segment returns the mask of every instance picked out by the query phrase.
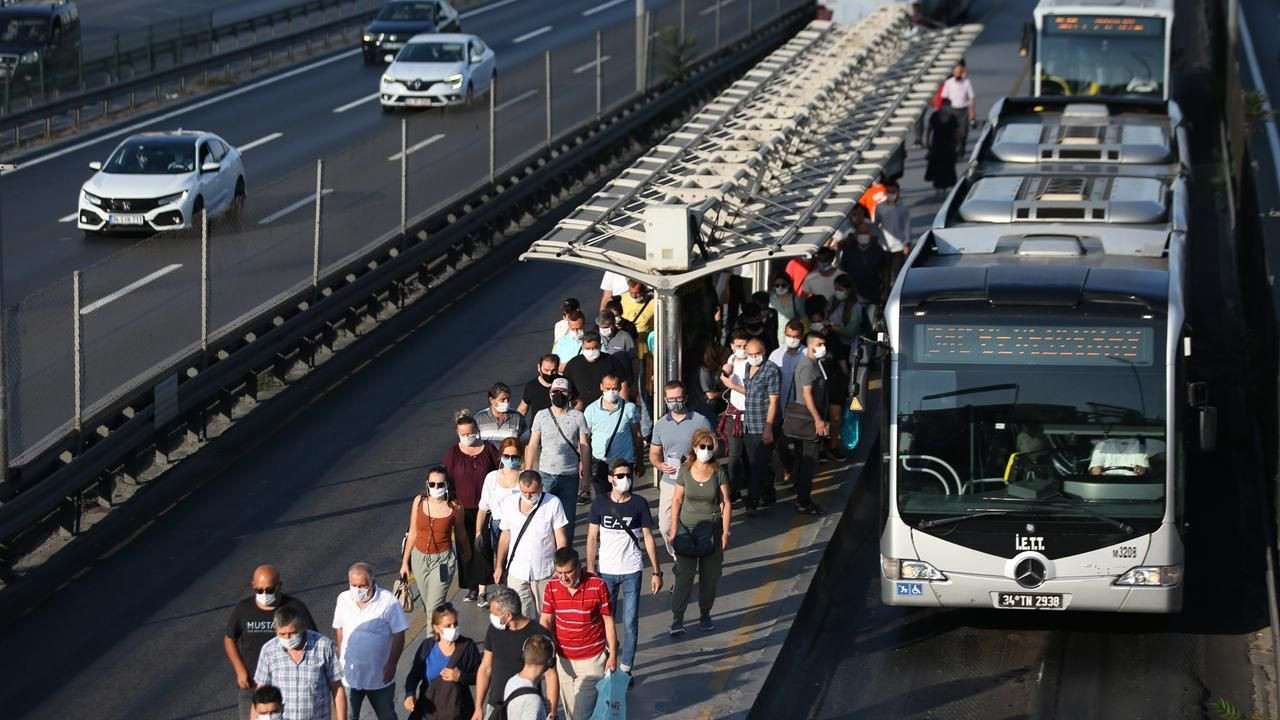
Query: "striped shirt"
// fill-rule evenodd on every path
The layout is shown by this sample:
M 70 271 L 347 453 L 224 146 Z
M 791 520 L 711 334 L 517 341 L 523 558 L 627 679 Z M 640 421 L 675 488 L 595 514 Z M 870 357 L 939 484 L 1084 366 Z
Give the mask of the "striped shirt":
M 257 685 L 273 685 L 279 688 L 283 696 L 285 720 L 329 720 L 332 713 L 332 683 L 342 679 L 341 665 L 333 641 L 313 630 L 307 630 L 301 662 L 295 663 L 278 639 L 269 640 L 263 647 L 254 677 Z
M 578 587 L 572 592 L 561 582 L 554 580 L 548 583 L 545 591 L 542 612 L 552 616 L 553 638 L 558 654 L 570 660 L 592 659 L 606 649 L 604 617 L 611 615 L 607 585 L 598 576 L 583 570 Z

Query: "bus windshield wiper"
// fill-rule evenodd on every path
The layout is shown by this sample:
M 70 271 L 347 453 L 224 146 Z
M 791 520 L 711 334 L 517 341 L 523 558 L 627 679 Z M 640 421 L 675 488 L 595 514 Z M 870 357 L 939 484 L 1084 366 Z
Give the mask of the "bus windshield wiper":
M 917 524 L 918 529 L 925 529 L 953 524 L 969 519 L 979 517 L 1008 514 L 1012 512 L 1017 512 L 1017 509 L 991 509 L 974 511 L 964 514 L 924 521 Z
M 1054 507 L 1074 509 L 1114 527 L 1127 534 L 1131 534 L 1135 531 L 1130 525 L 1105 515 L 1082 504 L 1074 502 L 1063 496 L 1059 495 L 1053 497 L 1038 499 L 1030 502 Z

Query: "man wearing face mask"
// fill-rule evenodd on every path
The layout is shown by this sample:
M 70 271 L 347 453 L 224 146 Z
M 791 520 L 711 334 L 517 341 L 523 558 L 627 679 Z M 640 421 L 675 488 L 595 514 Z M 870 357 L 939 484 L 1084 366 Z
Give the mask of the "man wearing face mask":
M 886 287 L 891 286 L 904 264 L 911 250 L 911 212 L 909 206 L 901 200 L 901 192 L 896 180 L 890 180 L 886 185 L 887 193 L 886 200 L 877 206 L 874 222 L 879 231 L 887 259 L 883 281 Z
M 523 614 L 520 596 L 509 587 L 498 586 L 490 595 L 489 610 L 490 627 L 485 637 L 483 658 L 477 674 L 475 695 L 477 708 L 471 720 L 483 720 L 492 712 L 492 708 L 504 701 L 504 691 L 510 679 L 522 671 L 525 665 L 523 650 L 526 640 L 535 635 L 545 638 L 548 643 L 552 642 L 551 632 Z M 554 663 L 550 663 L 540 678 L 544 693 L 553 709 L 558 706 L 560 693 L 558 678 Z
M 529 431 L 525 416 L 511 408 L 511 388 L 505 384 L 500 382 L 492 385 L 488 391 L 488 406 L 473 414 L 482 440 L 491 443 L 495 448 L 504 439 L 511 437 L 518 439 L 523 443 L 527 442 Z
M 577 551 L 569 546 L 556 551 L 555 560 L 556 579 L 546 589 L 541 610 L 540 624 L 552 631 L 558 657 L 557 668 L 566 720 L 585 720 L 592 715 L 597 699 L 596 686 L 606 673 L 618 669 L 618 643 L 607 586 L 601 578 L 582 569 Z
M 792 477 L 797 500 L 797 511 L 804 514 L 819 515 L 823 512 L 811 499 L 811 491 L 820 452 L 829 432 L 826 420 L 828 403 L 827 392 L 827 376 L 821 362 L 827 355 L 826 340 L 820 333 L 810 332 L 805 338 L 807 349 L 805 357 L 796 367 L 793 383 L 796 394 L 796 402 L 802 403 L 811 415 L 817 436 L 815 440 L 796 440 L 799 450 L 796 469 Z
M 835 253 L 831 247 L 824 247 L 819 249 L 815 256 L 817 263 L 816 267 L 806 276 L 801 286 L 801 294 L 807 297 L 818 295 L 829 298 L 833 295 L 835 280 L 838 272 L 834 265 Z
M 777 273 L 772 280 L 772 289 L 769 305 L 777 314 L 778 320 L 777 346 L 780 348 L 785 347 L 786 339 L 785 329 L 791 321 L 803 319 L 803 303 L 792 290 L 790 278 L 784 273 Z
M 873 237 L 873 228 L 866 223 L 860 223 L 856 228 L 855 241 L 852 247 L 846 247 L 841 257 L 841 270 L 849 279 L 857 302 L 865 319 L 875 318 L 876 307 L 883 297 L 882 284 L 887 265 L 887 252 Z M 865 321 L 861 326 L 864 333 L 869 332 L 872 325 Z
M 316 626 L 307 608 L 303 602 L 283 592 L 283 583 L 275 567 L 271 565 L 262 565 L 255 569 L 251 579 L 253 595 L 238 602 L 229 617 L 224 638 L 224 650 L 235 674 L 239 698 L 239 715 L 242 720 L 250 718 L 254 688 L 251 677 L 258 664 L 260 654 L 265 644 L 276 637 L 273 616 L 277 609 L 287 607 L 298 614 L 303 630 L 315 630 Z
M 637 357 L 637 349 L 634 340 L 629 333 L 620 331 L 614 312 L 607 310 L 602 310 L 596 318 L 597 330 L 601 337 L 604 351 L 617 359 L 627 368 L 629 377 L 634 377 L 634 363 Z
M 335 720 L 348 720 L 347 696 L 343 691 L 343 669 L 335 643 L 315 630 L 304 629 L 302 616 L 293 607 L 280 607 L 273 614 L 274 639 L 264 645 L 254 676 L 258 690 L 268 685 L 278 687 L 283 698 L 283 720 L 307 720 L 311 718 L 331 718 Z M 257 716 L 255 708 L 251 714 L 251 720 L 255 720 Z
M 559 377 L 560 358 L 554 354 L 546 354 L 540 358 L 535 377 L 526 383 L 523 391 L 522 398 L 517 410 L 526 420 L 529 425 L 539 412 L 550 407 L 549 393 L 552 382 Z
M 279 688 L 269 685 L 260 687 L 253 692 L 252 701 L 253 710 L 259 720 L 283 720 L 283 696 Z
M 601 397 L 585 409 L 584 416 L 590 431 L 592 462 L 591 474 L 596 495 L 609 493 L 608 467 L 617 459 L 638 460 L 638 448 L 642 448 L 637 405 L 626 401 L 620 392 L 621 382 L 615 374 L 608 374 L 600 383 Z
M 554 570 L 553 557 L 557 549 L 568 546 L 569 542 L 566 532 L 567 519 L 557 498 L 542 491 L 541 479 L 536 472 L 523 471 L 519 480 L 520 493 L 501 500 L 498 516 L 501 530 L 498 548 L 499 567 L 493 575 L 496 582 L 510 586 L 518 594 L 524 607 L 537 607 Z M 504 568 L 507 576 L 506 583 L 501 582 Z
M 372 567 L 367 563 L 359 562 L 352 565 L 348 573 L 349 589 L 337 596 L 332 626 L 335 630 L 335 641 L 342 664 L 343 684 L 348 690 L 348 703 L 352 717 L 359 718 L 365 698 L 370 701 L 378 720 L 396 720 L 394 676 L 405 642 L 405 633 L 410 626 L 403 610 L 393 594 L 377 585 Z
M 568 361 L 564 369 L 563 376 L 568 379 L 576 393 L 574 405 L 580 412 L 600 398 L 600 383 L 606 375 L 615 375 L 621 379 L 621 390 L 623 397 L 631 397 L 629 384 L 630 368 L 617 358 L 603 351 L 601 334 L 593 330 L 585 333 L 582 340 L 582 351 L 580 355 Z
M 567 529 L 568 541 L 572 545 L 576 518 L 576 502 L 579 492 L 589 492 L 590 468 L 590 430 L 582 413 L 570 404 L 572 387 L 568 379 L 560 378 L 552 383 L 550 394 L 552 407 L 539 413 L 533 420 L 529 443 L 525 452 L 525 468 L 537 467 L 545 490 L 558 498 L 568 519 Z
M 772 504 L 774 495 L 771 455 L 774 442 L 774 425 L 779 415 L 780 369 L 765 360 L 765 346 L 759 339 L 753 339 L 745 346 L 746 368 L 743 374 L 733 377 L 744 397 L 743 425 L 744 433 L 742 440 L 750 472 L 745 510 L 749 516 L 754 516 L 761 504 Z
M 685 385 L 679 380 L 668 382 L 664 389 L 664 401 L 668 412 L 654 424 L 649 453 L 650 464 L 661 473 L 658 523 L 669 553 L 671 544 L 666 540 L 670 534 L 671 504 L 674 496 L 675 482 L 680 466 L 691 454 L 693 434 L 700 429 L 712 432 L 711 422 L 704 416 L 689 409 Z
M 769 362 L 780 370 L 780 405 L 784 405 L 792 399 L 792 385 L 795 369 L 799 362 L 805 358 L 806 350 L 803 344 L 805 329 L 804 324 L 798 319 L 789 323 L 785 328 L 785 340 L 783 346 L 774 350 L 769 357 Z M 776 440 L 776 447 L 784 476 L 784 482 L 789 482 L 795 466 L 795 454 L 792 450 L 793 442 L 781 435 L 782 412 L 779 410 L 772 433 Z M 767 494 L 765 500 L 767 505 L 771 495 Z
M 555 344 L 553 348 L 553 354 L 557 355 L 561 363 L 558 371 L 563 373 L 566 363 L 581 353 L 582 347 L 582 340 L 585 333 L 586 318 L 581 310 L 570 310 L 565 316 L 567 326 L 566 333 Z
M 720 382 L 729 390 L 728 402 L 718 421 L 717 435 L 727 438 L 727 456 L 731 490 L 731 500 L 737 502 L 747 483 L 746 476 L 749 471 L 744 439 L 743 415 L 745 411 L 745 398 L 742 380 L 747 371 L 748 341 L 757 339 L 742 330 L 735 330 L 731 335 L 728 355 L 721 368 Z

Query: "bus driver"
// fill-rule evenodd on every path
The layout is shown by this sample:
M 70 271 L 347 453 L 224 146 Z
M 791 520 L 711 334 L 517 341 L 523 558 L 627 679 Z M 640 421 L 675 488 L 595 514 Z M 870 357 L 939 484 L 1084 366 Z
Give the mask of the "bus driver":
M 1140 476 L 1146 474 L 1150 467 L 1146 438 L 1105 438 L 1097 443 L 1093 449 L 1089 470 L 1092 475 L 1133 475 Z

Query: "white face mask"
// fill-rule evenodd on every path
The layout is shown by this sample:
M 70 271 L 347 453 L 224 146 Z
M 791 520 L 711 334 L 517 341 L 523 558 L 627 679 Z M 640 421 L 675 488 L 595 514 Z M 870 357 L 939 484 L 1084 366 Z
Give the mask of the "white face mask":
M 733 348 L 733 354 L 735 358 L 740 360 L 746 358 L 747 355 L 745 347 Z
M 825 325 L 822 321 L 815 321 L 810 324 L 811 331 L 816 332 L 820 332 L 824 329 Z
M 456 627 L 443 628 L 440 633 L 442 641 L 449 642 L 454 642 L 458 636 L 458 628 Z
M 856 237 L 856 241 L 859 246 L 864 247 L 869 246 L 872 237 L 868 234 L 858 234 Z
M 510 410 L 510 405 L 509 401 L 500 401 L 495 403 L 495 411 L 499 413 L 506 413 Z
M 757 367 L 763 364 L 764 360 L 764 356 L 752 356 L 747 358 L 747 363 L 753 367 Z
M 774 293 L 780 296 L 788 294 L 789 288 L 783 285 L 779 285 L 774 287 Z
M 620 398 L 620 393 L 616 390 L 604 390 L 601 396 L 608 402 L 613 403 L 617 403 Z
M 612 337 L 614 333 L 614 329 L 611 327 L 602 327 L 599 331 L 602 337 L 608 339 Z
M 827 353 L 827 349 L 825 345 L 820 345 L 813 348 L 813 357 L 816 359 L 821 359 L 825 357 Z
M 785 346 L 790 349 L 795 349 L 799 347 L 801 343 L 801 339 L 799 338 L 787 336 L 784 341 Z
M 615 489 L 620 493 L 625 493 L 629 492 L 632 486 L 632 480 L 630 476 L 623 478 L 614 477 L 613 482 Z
M 447 488 L 433 487 L 429 489 L 429 493 L 430 497 L 437 499 L 443 499 L 447 494 Z
M 489 618 L 490 622 L 493 628 L 501 630 L 506 629 L 506 624 L 501 620 L 500 616 L 496 616 L 490 613 Z
M 461 444 L 469 446 L 475 446 L 480 444 L 481 440 L 480 434 L 472 433 L 460 436 Z
M 697 459 L 701 462 L 707 463 L 712 460 L 714 452 L 713 450 L 704 449 L 699 448 L 695 452 Z
M 833 294 L 836 300 L 845 300 L 848 296 L 848 292 L 843 290 L 835 290 Z
M 580 341 L 583 337 L 585 332 L 583 329 L 572 330 L 572 335 L 575 339 Z
M 279 640 L 284 647 L 289 650 L 293 650 L 298 648 L 302 645 L 303 637 L 302 633 L 295 633 L 294 635 L 288 638 L 279 637 Z
M 372 587 L 362 587 L 350 586 L 351 593 L 357 602 L 367 602 L 372 597 L 373 589 Z
M 598 349 L 584 349 L 582 352 L 583 357 L 589 362 L 595 362 L 601 355 L 601 351 Z
M 283 713 L 268 713 L 266 714 L 258 714 L 257 717 L 261 720 L 283 720 Z
M 274 593 L 255 593 L 255 599 L 258 604 L 265 606 L 274 606 L 277 601 L 277 595 Z

